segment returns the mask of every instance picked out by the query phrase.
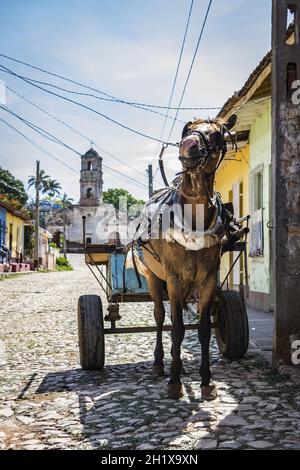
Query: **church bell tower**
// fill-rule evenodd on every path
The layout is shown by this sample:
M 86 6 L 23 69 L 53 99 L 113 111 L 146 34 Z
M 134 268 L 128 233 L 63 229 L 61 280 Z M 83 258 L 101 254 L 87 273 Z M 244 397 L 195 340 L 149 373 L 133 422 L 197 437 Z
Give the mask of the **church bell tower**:
M 80 206 L 99 206 L 102 202 L 103 181 L 102 162 L 102 157 L 92 148 L 81 157 L 81 166 L 80 189 Z

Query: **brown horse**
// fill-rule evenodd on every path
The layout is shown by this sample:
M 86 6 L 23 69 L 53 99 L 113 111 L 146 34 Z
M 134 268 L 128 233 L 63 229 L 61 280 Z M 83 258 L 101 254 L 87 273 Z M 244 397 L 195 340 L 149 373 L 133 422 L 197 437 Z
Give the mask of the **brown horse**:
M 216 398 L 215 386 L 210 383 L 211 375 L 209 357 L 209 346 L 211 334 L 210 305 L 215 296 L 217 284 L 217 273 L 220 262 L 222 227 L 217 216 L 217 210 L 214 195 L 214 182 L 215 172 L 226 152 L 226 143 L 225 136 L 236 123 L 236 116 L 231 116 L 227 122 L 223 123 L 218 120 L 198 120 L 187 124 L 183 131 L 179 154 L 183 169 L 177 189 L 178 200 L 182 208 L 189 204 L 193 228 L 195 226 L 198 207 L 202 208 L 204 231 L 204 244 L 202 248 L 196 249 L 188 249 L 173 233 L 173 237 L 152 239 L 145 245 L 143 250 L 145 262 L 149 270 L 148 282 L 150 293 L 154 303 L 154 315 L 157 327 L 157 332 L 153 371 L 158 375 L 163 375 L 164 371 L 163 359 L 164 355 L 162 340 L 162 332 L 165 316 L 165 311 L 163 303 L 164 289 L 166 285 L 170 303 L 172 326 L 171 332 L 172 348 L 171 377 L 168 384 L 168 397 L 176 399 L 182 396 L 182 384 L 180 378 L 182 370 L 182 363 L 180 355 L 181 345 L 184 337 L 183 308 L 185 303 L 192 291 L 197 291 L 198 302 L 199 326 L 198 332 L 202 354 L 200 370 L 202 398 L 210 400 Z

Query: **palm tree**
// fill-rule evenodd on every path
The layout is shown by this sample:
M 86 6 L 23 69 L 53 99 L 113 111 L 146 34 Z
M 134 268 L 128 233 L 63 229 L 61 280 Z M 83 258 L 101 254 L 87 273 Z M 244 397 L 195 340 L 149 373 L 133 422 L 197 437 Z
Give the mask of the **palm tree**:
M 28 181 L 28 189 L 35 187 L 36 194 L 35 201 L 35 260 L 36 268 L 39 269 L 39 236 L 40 214 L 40 192 L 51 195 L 60 194 L 61 185 L 57 181 L 52 179 L 49 175 L 47 175 L 43 169 L 40 169 L 40 163 L 41 162 L 37 161 L 37 172 L 35 176 L 29 176 Z M 43 225 L 45 222 L 43 219 Z
M 56 180 L 51 178 L 46 181 L 46 185 L 47 189 L 46 191 L 51 198 L 57 195 L 60 195 L 61 187 L 60 183 Z
M 44 170 L 41 169 L 39 173 L 39 183 L 37 183 L 37 179 L 36 176 L 29 176 L 28 181 L 28 189 L 29 189 L 34 186 L 37 190 L 42 192 L 43 194 L 47 193 L 48 189 L 48 184 L 51 179 L 49 175 L 46 174 Z
M 64 193 L 62 197 L 60 198 L 58 202 L 60 203 L 63 210 L 63 226 L 64 246 L 63 250 L 64 254 L 64 257 L 66 260 L 67 256 L 66 237 L 66 213 L 68 208 L 72 206 L 73 200 L 73 199 L 68 196 L 67 193 Z

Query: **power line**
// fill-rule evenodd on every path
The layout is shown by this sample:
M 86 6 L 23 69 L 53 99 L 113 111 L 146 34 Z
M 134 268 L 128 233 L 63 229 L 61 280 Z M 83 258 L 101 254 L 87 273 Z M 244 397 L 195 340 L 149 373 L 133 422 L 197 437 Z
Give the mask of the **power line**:
M 35 66 L 26 62 L 19 60 L 7 55 L 0 53 L 0 56 L 7 59 L 12 61 L 26 66 L 44 73 L 69 82 L 98 93 L 111 99 L 111 101 L 115 101 L 121 103 L 127 104 L 133 106 L 142 106 L 151 108 L 177 110 L 177 107 L 169 107 L 145 103 L 141 103 L 139 102 L 122 100 L 102 91 L 79 82 L 58 74 L 51 72 L 40 67 Z M 184 107 L 179 110 L 210 110 L 219 109 L 222 107 Z
M 81 156 L 81 153 L 76 150 L 63 142 L 52 134 L 33 123 L 27 120 L 14 112 L 5 106 L 1 105 L 0 104 L 0 108 L 4 110 L 23 122 L 29 127 L 33 130 L 35 131 L 52 142 L 59 144 L 65 147 L 75 153 L 79 156 Z
M 20 131 L 10 124 L 5 120 L 1 118 L 0 119 L 1 123 L 2 122 L 13 130 L 24 138 L 29 142 L 36 148 L 47 156 L 57 161 L 78 175 L 79 173 L 77 170 L 67 164 L 62 160 L 56 157 L 52 154 L 39 145 L 37 144 L 31 139 Z M 117 178 L 128 183 L 128 182 L 132 184 L 132 182 L 127 180 L 126 179 L 124 174 L 124 177 L 113 173 L 117 170 L 111 169 L 109 167 L 105 169 L 109 172 L 108 173 Z
M 185 29 L 182 43 L 178 60 L 176 70 L 170 95 L 168 104 L 167 111 L 160 136 L 160 139 L 164 138 L 163 137 L 169 113 L 171 104 L 173 97 L 176 85 L 180 67 L 182 59 L 184 49 L 191 16 L 192 11 L 194 2 L 194 0 L 191 0 L 188 16 Z
M 191 0 L 191 2 L 189 10 L 185 28 L 184 34 L 180 51 L 176 69 L 172 87 L 171 92 L 169 99 L 167 111 L 167 114 L 164 120 L 162 130 L 160 135 L 160 139 L 162 139 L 164 134 L 167 122 L 167 117 L 170 110 L 171 104 L 173 97 L 176 85 L 180 67 L 182 59 L 184 49 L 191 16 L 192 10 L 193 10 L 194 0 Z M 153 176 L 153 180 L 154 179 L 158 171 L 158 163 L 157 165 Z M 152 166 L 154 163 L 155 155 L 154 154 L 152 161 Z M 160 151 L 159 150 L 159 147 L 158 146 L 156 152 Z
M 143 173 L 132 166 L 125 162 L 115 155 L 111 153 L 99 146 L 97 144 L 94 139 L 82 133 L 64 121 L 58 118 L 41 107 L 35 103 L 14 90 L 6 84 L 7 89 L 26 102 L 30 104 L 40 111 L 66 127 L 89 142 L 93 142 L 95 147 L 99 149 L 102 152 L 108 155 L 117 161 L 123 164 L 140 175 L 146 177 Z
M 199 36 L 193 56 L 191 64 L 185 81 L 181 96 L 175 116 L 175 118 L 177 118 L 186 90 L 191 74 L 194 64 L 197 53 L 200 45 L 205 27 L 210 9 L 211 8 L 212 0 L 209 0 L 208 6 L 206 12 Z M 171 127 L 167 140 L 169 140 L 173 131 L 175 124 L 176 121 L 174 120 Z
M 67 144 L 56 137 L 52 134 L 33 123 L 23 118 L 17 114 L 7 108 L 7 107 L 0 105 L 0 108 L 11 114 L 24 123 L 33 130 L 39 134 L 43 137 L 55 143 L 59 144 L 63 146 L 77 155 L 81 157 L 81 153 L 71 147 Z M 133 178 L 103 163 L 103 167 L 117 173 L 117 175 L 121 175 L 127 179 L 127 181 L 132 182 L 141 186 L 147 188 L 147 186 L 141 182 L 140 182 Z
M 28 141 L 35 147 L 40 151 L 45 154 L 51 158 L 52 158 L 59 162 L 69 169 L 78 174 L 78 171 L 73 168 L 64 162 L 47 151 L 37 144 L 24 134 L 20 131 L 10 124 L 5 120 L 1 118 L 0 119 L 1 123 L 2 122 L 19 134 Z
M 50 94 L 77 105 L 92 112 L 113 123 L 124 129 L 150 140 L 162 143 L 166 143 L 160 139 L 154 137 L 144 133 L 136 130 L 124 124 L 119 122 L 112 118 L 82 103 L 76 101 L 54 92 L 46 89 L 26 79 L 12 71 L 0 64 L 0 67 L 6 70 L 10 74 L 19 78 L 29 84 Z M 168 143 L 168 144 L 174 146 L 178 145 L 173 143 Z
M 38 80 L 22 75 L 19 76 L 31 82 L 38 83 L 38 84 L 54 88 L 64 92 L 80 96 L 96 98 L 98 100 L 117 103 L 119 102 L 130 105 L 138 109 L 141 109 L 148 112 L 164 117 L 171 120 L 175 119 L 173 117 L 143 106 L 135 104 L 131 104 L 127 102 L 120 101 L 113 99 L 105 98 L 89 93 L 79 92 L 72 90 L 67 89 L 63 87 L 46 82 Z M 179 120 L 181 119 L 176 118 L 176 120 L 183 123 L 185 121 Z

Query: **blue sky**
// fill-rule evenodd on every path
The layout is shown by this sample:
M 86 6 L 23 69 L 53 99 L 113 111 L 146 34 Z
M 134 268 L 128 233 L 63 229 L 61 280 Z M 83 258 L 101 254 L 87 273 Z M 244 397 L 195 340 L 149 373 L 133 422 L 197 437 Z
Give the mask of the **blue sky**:
M 81 82 L 123 99 L 163 105 L 168 103 L 189 8 L 190 0 L 18 0 L 0 0 L 0 17 L 1 21 L 0 52 Z M 241 87 L 259 61 L 270 48 L 271 30 L 271 0 L 213 0 L 212 6 L 184 101 L 182 106 L 221 106 L 232 93 Z M 94 140 L 101 147 L 117 156 L 135 168 L 130 169 L 107 155 L 102 153 L 104 163 L 147 185 L 145 168 L 153 162 L 155 170 L 159 148 L 156 143 L 131 133 L 86 110 L 52 96 L 0 71 L 0 79 L 13 89 Z M 79 196 L 79 176 L 58 162 L 45 155 L 0 122 L 0 165 L 10 170 L 25 182 L 34 171 L 35 160 L 39 159 L 46 172 L 60 181 L 64 190 L 77 201 Z M 149 135 L 160 137 L 164 117 L 118 103 L 105 102 L 85 97 L 75 97 L 78 101 L 91 106 L 114 119 Z M 12 110 L 43 128 L 83 154 L 90 147 L 89 142 L 42 113 L 7 90 L 6 105 Z M 209 0 L 195 0 L 184 56 L 173 101 L 175 107 L 178 102 Z M 0 116 L 52 154 L 79 171 L 80 167 L 79 157 L 68 150 L 39 136 L 15 118 L 0 109 Z M 79 91 L 88 91 L 7 60 L 0 57 L 0 63 L 18 73 Z M 147 198 L 147 187 L 127 183 L 104 171 L 104 187 L 124 187 L 139 197 Z M 168 177 L 172 177 L 179 168 L 176 149 L 172 148 L 165 155 Z M 186 122 L 195 116 L 207 117 L 209 112 L 181 111 L 178 118 Z M 183 123 L 177 123 L 172 136 L 173 140 L 178 141 Z M 156 188 L 161 185 L 158 174 L 155 183 Z M 167 130 L 172 126 L 169 120 Z

